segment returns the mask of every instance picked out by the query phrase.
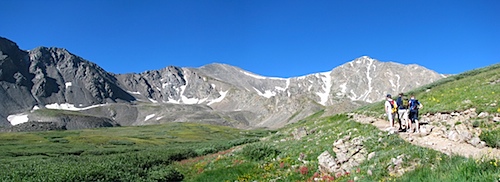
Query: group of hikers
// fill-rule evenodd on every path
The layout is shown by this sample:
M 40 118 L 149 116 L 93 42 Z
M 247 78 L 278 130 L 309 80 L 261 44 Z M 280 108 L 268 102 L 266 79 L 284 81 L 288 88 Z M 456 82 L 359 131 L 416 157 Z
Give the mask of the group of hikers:
M 399 131 L 413 132 L 412 123 L 416 123 L 415 130 L 416 133 L 419 133 L 419 127 L 420 129 L 418 118 L 418 110 L 422 108 L 423 106 L 415 97 L 414 95 L 411 95 L 409 100 L 403 93 L 400 93 L 396 101 L 393 100 L 391 94 L 387 94 L 386 99 L 385 106 L 384 106 L 386 114 L 390 123 L 390 127 L 394 129 L 395 121 L 396 117 L 399 123 Z

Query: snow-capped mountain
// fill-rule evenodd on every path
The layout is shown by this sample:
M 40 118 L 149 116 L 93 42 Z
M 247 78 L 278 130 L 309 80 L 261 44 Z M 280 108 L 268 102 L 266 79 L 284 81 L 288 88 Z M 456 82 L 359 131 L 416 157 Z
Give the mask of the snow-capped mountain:
M 138 125 L 168 122 L 203 122 L 244 128 L 263 127 L 277 128 L 297 121 L 327 107 L 343 107 L 348 103 L 356 106 L 364 102 L 374 102 L 384 99 L 385 94 L 403 92 L 445 77 L 440 74 L 417 65 L 405 65 L 389 62 L 381 62 L 366 56 L 355 59 L 328 72 L 318 73 L 298 77 L 286 78 L 265 77 L 227 64 L 211 64 L 196 68 L 185 68 L 170 66 L 160 70 L 154 70 L 136 74 L 118 74 L 108 73 L 97 65 L 73 54 L 64 49 L 40 47 L 29 51 L 20 50 L 15 43 L 4 38 L 0 38 L 0 124 L 7 127 L 29 121 L 38 122 L 50 122 L 57 121 L 63 124 L 75 120 L 62 111 L 60 116 L 47 116 L 43 114 L 44 109 L 70 109 L 91 118 L 122 125 Z

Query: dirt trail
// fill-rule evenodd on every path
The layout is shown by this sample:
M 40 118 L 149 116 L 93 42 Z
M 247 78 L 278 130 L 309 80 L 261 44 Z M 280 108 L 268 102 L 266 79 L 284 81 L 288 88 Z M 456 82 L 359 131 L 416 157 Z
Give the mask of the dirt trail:
M 475 159 L 480 159 L 484 158 L 491 159 L 500 159 L 500 150 L 495 148 L 487 147 L 481 148 L 477 148 L 467 143 L 456 142 L 442 137 L 437 134 L 438 132 L 432 130 L 427 133 L 416 133 L 396 132 L 400 137 L 409 142 L 413 144 L 436 150 L 444 153 L 448 155 L 455 154 L 460 155 L 466 157 L 471 157 Z M 370 123 L 375 126 L 379 129 L 383 131 L 389 131 L 390 125 L 388 121 L 371 117 L 363 116 L 358 115 L 358 118 L 355 118 L 356 121 L 364 123 Z M 397 123 L 394 127 L 400 127 Z

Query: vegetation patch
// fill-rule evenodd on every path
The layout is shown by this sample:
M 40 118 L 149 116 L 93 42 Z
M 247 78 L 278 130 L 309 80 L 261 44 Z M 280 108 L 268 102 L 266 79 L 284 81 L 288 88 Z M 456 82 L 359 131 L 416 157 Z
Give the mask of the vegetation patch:
M 242 155 L 248 159 L 251 160 L 255 161 L 259 161 L 267 159 L 272 159 L 277 156 L 280 152 L 276 147 L 262 143 L 256 143 L 258 144 L 254 144 L 248 145 L 243 148 Z
M 0 181 L 180 181 L 186 176 L 171 164 L 175 161 L 179 161 L 198 156 L 218 152 L 239 145 L 259 141 L 259 138 L 266 136 L 270 132 L 263 130 L 240 130 L 227 127 L 188 123 L 168 123 L 163 125 L 132 127 L 102 128 L 73 131 L 60 131 L 17 133 L 0 133 Z

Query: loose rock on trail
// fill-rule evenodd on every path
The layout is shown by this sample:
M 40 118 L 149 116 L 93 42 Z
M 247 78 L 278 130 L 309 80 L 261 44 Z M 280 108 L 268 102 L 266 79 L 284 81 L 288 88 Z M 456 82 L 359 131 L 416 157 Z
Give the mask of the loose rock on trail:
M 428 123 L 421 124 L 421 133 L 415 133 L 399 132 L 398 130 L 399 124 L 395 124 L 395 129 L 391 129 L 388 121 L 381 119 L 358 114 L 350 114 L 354 120 L 358 122 L 371 124 L 375 126 L 382 131 L 386 131 L 392 134 L 397 134 L 403 139 L 413 144 L 425 147 L 439 151 L 444 153 L 448 155 L 458 155 L 466 157 L 471 157 L 475 159 L 500 159 L 500 150 L 498 149 L 485 146 L 479 146 L 477 147 L 463 141 L 455 141 L 450 139 L 446 136 L 443 136 L 443 131 L 437 127 L 429 125 Z

